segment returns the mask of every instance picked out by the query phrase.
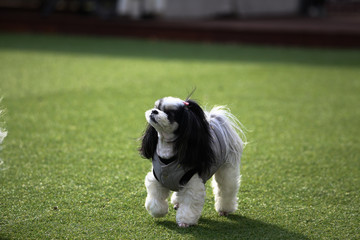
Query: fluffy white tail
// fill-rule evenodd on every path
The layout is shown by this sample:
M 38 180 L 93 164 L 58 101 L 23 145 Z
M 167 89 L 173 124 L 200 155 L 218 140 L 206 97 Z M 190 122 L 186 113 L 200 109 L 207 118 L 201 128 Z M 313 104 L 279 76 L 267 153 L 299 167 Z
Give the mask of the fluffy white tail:
M 225 146 L 227 147 L 226 151 L 226 155 L 233 154 L 235 155 L 235 159 L 240 159 L 243 149 L 246 144 L 246 137 L 244 131 L 244 127 L 241 123 L 230 111 L 227 107 L 223 106 L 214 106 L 210 112 L 206 112 L 207 118 L 210 123 L 215 125 L 219 127 L 222 131 L 221 132 L 225 140 Z M 229 159 L 228 157 L 225 158 Z

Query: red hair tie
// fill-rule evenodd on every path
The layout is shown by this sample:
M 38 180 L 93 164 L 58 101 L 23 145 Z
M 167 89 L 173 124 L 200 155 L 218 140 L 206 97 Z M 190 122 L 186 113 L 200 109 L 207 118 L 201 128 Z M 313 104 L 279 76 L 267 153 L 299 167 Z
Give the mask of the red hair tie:
M 186 101 L 182 102 L 184 103 L 184 105 L 188 106 L 189 104 L 190 103 Z

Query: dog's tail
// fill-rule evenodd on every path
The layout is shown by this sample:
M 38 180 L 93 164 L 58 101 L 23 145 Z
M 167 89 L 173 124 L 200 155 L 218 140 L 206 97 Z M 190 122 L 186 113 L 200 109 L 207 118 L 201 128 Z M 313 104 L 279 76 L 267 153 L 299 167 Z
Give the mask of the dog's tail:
M 211 109 L 211 111 L 206 113 L 208 121 L 209 121 L 210 125 L 215 125 L 217 129 L 220 129 L 221 134 L 224 140 L 226 149 L 226 158 L 229 159 L 227 156 L 230 154 L 237 159 L 240 160 L 243 150 L 247 142 L 246 140 L 246 136 L 244 132 L 245 128 L 241 123 L 230 111 L 227 107 L 223 106 L 216 106 Z

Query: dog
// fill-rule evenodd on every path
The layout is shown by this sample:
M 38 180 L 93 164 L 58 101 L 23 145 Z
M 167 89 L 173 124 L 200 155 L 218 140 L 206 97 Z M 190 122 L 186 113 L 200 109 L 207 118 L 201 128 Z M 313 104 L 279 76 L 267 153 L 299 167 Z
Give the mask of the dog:
M 156 101 L 154 107 L 144 113 L 148 123 L 147 127 L 141 139 L 141 145 L 139 149 L 140 155 L 147 159 L 152 159 L 152 170 L 145 176 L 145 184 L 147 191 L 145 207 L 154 218 L 164 217 L 168 212 L 168 199 L 170 191 L 174 191 L 171 198 L 171 202 L 176 210 L 176 221 L 179 227 L 187 227 L 197 224 L 201 214 L 205 200 L 205 183 L 214 175 L 212 182 L 213 191 L 215 196 L 215 209 L 222 217 L 237 211 L 238 202 L 237 194 L 240 186 L 240 160 L 243 152 L 245 136 L 242 125 L 232 113 L 224 106 L 213 107 L 210 112 L 205 112 L 196 101 L 188 99 L 184 100 L 173 97 L 165 97 Z

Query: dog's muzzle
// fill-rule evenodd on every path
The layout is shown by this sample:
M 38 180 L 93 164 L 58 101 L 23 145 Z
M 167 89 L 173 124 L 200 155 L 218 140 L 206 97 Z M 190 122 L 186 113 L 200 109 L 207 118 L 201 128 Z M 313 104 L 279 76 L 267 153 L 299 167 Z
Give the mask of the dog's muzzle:
M 151 114 L 150 115 L 151 122 L 152 120 L 154 123 L 158 123 L 155 118 L 155 115 L 159 114 L 158 113 L 158 111 L 156 110 L 152 110 Z

